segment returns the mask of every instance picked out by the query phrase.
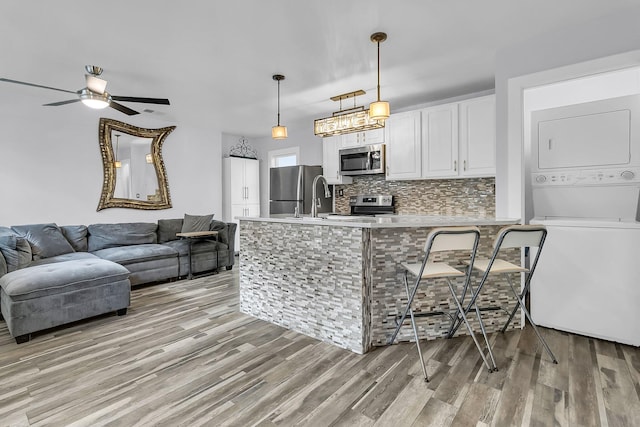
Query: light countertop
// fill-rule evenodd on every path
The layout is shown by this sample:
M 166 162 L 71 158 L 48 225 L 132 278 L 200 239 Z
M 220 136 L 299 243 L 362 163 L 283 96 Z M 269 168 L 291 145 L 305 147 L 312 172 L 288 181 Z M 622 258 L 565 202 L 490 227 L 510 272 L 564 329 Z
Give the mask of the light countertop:
M 311 225 L 338 226 L 358 228 L 391 228 L 424 227 L 460 226 L 507 225 L 520 223 L 520 219 L 498 218 L 485 218 L 466 216 L 417 215 L 394 215 L 358 216 L 320 214 L 320 217 L 316 218 L 305 216 L 298 218 L 286 215 L 273 215 L 269 217 L 236 217 L 241 221 L 249 221 Z

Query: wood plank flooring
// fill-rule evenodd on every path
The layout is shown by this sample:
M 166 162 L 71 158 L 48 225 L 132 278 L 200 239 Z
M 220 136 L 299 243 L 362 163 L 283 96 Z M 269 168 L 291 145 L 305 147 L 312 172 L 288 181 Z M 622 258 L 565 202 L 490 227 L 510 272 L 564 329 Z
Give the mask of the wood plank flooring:
M 386 426 L 640 426 L 640 349 L 632 347 L 546 329 L 542 330 L 560 363 L 555 366 L 539 344 L 530 327 L 522 331 L 490 336 L 500 371 L 488 374 L 470 338 L 422 342 L 431 381 L 424 383 L 414 344 L 403 344 L 380 348 L 362 356 L 238 313 L 238 266 L 233 271 L 203 278 L 156 285 L 132 290 L 132 303 L 127 316 L 103 316 L 34 335 L 32 341 L 18 346 L 9 335 L 4 322 L 0 320 L 0 426 Z

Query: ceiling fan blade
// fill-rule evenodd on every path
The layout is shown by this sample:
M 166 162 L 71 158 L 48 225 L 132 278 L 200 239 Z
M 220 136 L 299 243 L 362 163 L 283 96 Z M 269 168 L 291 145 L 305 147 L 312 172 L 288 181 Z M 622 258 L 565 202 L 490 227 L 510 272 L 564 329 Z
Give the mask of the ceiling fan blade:
M 4 81 L 6 82 L 19 84 L 36 87 L 54 90 L 64 92 L 76 94 L 77 92 L 47 86 L 41 85 L 25 82 L 9 79 L 4 78 L 0 78 L 0 81 Z
M 104 94 L 107 85 L 107 81 L 94 76 L 89 74 L 85 74 L 86 81 L 86 85 L 89 90 L 95 93 Z
M 121 112 L 131 116 L 131 115 L 135 115 L 140 114 L 140 113 L 125 106 L 121 104 L 111 101 L 110 103 L 110 107 L 115 109 Z
M 116 96 L 112 95 L 112 99 L 118 101 L 129 102 L 148 103 L 155 104 L 170 105 L 169 99 L 153 98 L 138 97 Z
M 68 104 L 78 102 L 81 100 L 79 99 L 72 99 L 74 100 L 69 100 L 56 102 L 47 104 L 43 104 L 43 106 L 59 106 Z

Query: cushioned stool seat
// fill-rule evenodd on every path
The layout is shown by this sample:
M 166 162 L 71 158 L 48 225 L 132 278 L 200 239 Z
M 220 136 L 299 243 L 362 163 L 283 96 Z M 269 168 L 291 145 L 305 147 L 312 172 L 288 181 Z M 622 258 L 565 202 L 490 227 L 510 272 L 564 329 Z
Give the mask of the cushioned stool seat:
M 124 267 L 116 263 L 94 257 L 33 266 L 26 269 L 17 270 L 0 277 L 0 299 L 1 311 L 11 335 L 19 342 L 28 341 L 32 332 L 41 330 L 105 313 L 116 311 L 120 314 L 125 314 L 130 300 L 130 292 L 129 271 Z

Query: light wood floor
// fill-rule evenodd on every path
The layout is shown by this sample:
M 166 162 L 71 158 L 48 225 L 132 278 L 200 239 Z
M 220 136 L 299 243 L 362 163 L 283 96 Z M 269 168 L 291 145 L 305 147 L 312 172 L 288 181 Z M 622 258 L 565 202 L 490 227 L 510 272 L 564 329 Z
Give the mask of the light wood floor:
M 375 349 L 364 357 L 238 313 L 237 265 L 233 271 L 195 280 L 162 284 L 134 290 L 128 315 L 122 317 L 104 316 L 35 335 L 30 343 L 16 345 L 0 320 L 0 425 L 21 426 L 190 426 L 247 425 L 446 426 L 527 426 L 640 426 L 640 349 L 545 329 L 544 333 L 561 363 L 553 365 L 530 330 L 491 335 L 501 371 L 487 374 L 470 338 L 423 342 L 432 382 L 423 381 L 413 343 Z

